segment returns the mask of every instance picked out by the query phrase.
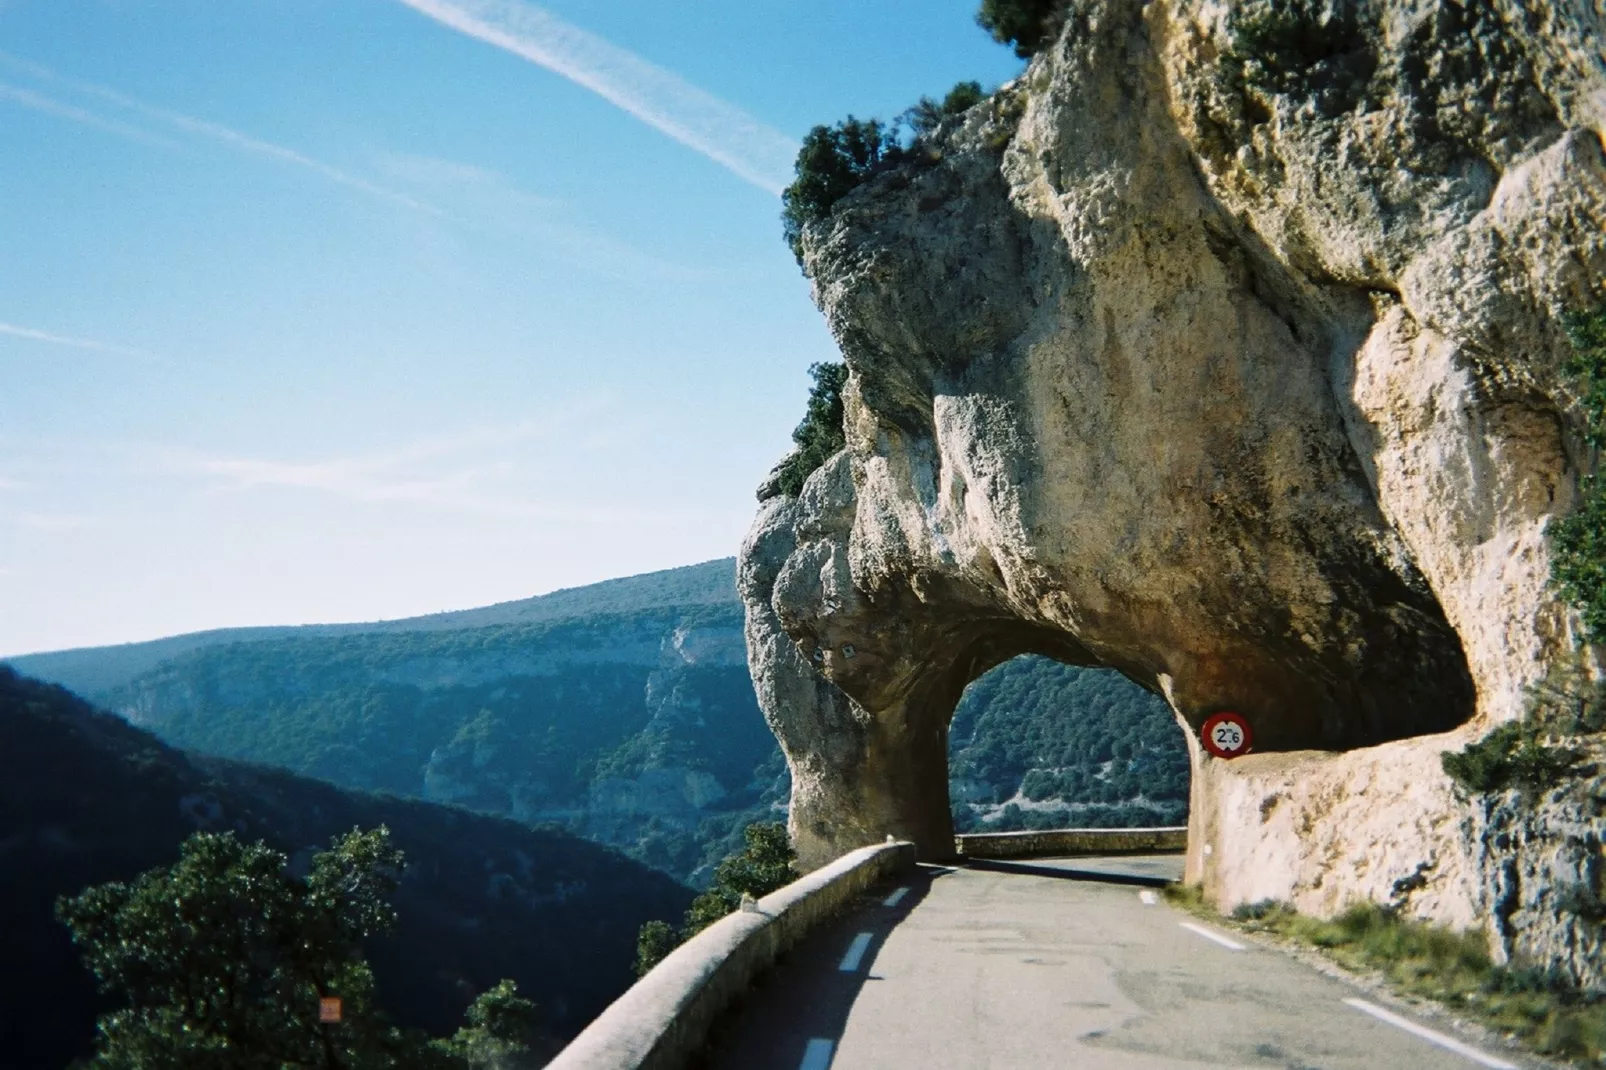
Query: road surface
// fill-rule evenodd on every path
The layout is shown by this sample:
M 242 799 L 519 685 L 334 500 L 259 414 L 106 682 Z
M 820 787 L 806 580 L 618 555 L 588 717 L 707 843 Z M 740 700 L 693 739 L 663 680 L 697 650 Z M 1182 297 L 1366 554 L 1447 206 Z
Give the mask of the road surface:
M 706 1051 L 708 1070 L 896 1070 L 1018 1070 L 1061 1067 L 1094 1070 L 1206 1070 L 1212 1068 L 1299 1070 L 1457 1070 L 1537 1066 L 1510 1052 L 1442 1047 L 1464 1041 L 1449 1025 L 1396 1009 L 1275 949 L 1264 948 L 1166 905 L 1153 889 L 1180 874 L 1180 856 L 969 863 L 963 868 L 925 867 L 898 887 L 882 891 L 793 949 L 717 1028 Z M 1437 1030 L 1439 1041 L 1409 1031 Z

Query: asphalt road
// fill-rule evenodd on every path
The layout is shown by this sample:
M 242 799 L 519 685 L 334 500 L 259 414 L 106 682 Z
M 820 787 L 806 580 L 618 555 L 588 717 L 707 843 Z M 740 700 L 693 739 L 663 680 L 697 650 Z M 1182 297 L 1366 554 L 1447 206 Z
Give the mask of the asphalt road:
M 1180 856 L 972 863 L 965 868 L 924 867 L 897 890 L 885 889 L 795 948 L 716 1029 L 705 1054 L 709 1070 L 893 1070 L 897 1068 L 984 1070 L 1061 1067 L 1095 1070 L 1203 1070 L 1207 1068 L 1276 1068 L 1280 1070 L 1446 1070 L 1536 1065 L 1505 1052 L 1456 1052 L 1408 1031 L 1412 1025 L 1454 1035 L 1452 1027 L 1393 1009 L 1394 1023 L 1375 1016 L 1388 1005 L 1273 948 L 1261 947 L 1165 905 L 1152 888 L 1180 875 Z

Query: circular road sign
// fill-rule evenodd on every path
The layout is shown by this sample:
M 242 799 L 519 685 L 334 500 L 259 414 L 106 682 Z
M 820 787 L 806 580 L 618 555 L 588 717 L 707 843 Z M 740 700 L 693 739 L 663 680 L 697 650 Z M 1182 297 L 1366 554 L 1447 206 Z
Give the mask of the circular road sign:
M 1211 715 L 1204 723 L 1201 730 L 1203 747 L 1216 758 L 1228 759 L 1240 756 L 1248 752 L 1252 746 L 1252 734 L 1247 720 L 1237 712 L 1224 711 Z

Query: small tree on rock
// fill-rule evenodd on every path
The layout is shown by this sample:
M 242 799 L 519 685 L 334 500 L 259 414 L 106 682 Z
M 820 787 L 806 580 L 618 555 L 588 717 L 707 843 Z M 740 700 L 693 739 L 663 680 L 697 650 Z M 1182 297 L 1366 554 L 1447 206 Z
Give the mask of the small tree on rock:
M 795 497 L 801 490 L 808 477 L 845 446 L 843 389 L 847 383 L 848 371 L 846 364 L 841 362 L 825 362 L 812 365 L 809 372 L 813 380 L 805 416 L 793 432 L 794 450 L 782 463 L 777 485 L 782 494 Z
M 900 153 L 896 131 L 877 120 L 861 120 L 851 116 L 831 127 L 817 125 L 806 135 L 796 160 L 794 181 L 783 193 L 783 235 L 801 265 L 802 261 L 801 233 L 805 225 L 825 219 L 837 202 L 882 167 L 896 161 Z
M 1053 41 L 1058 34 L 1064 19 L 1064 0 L 984 0 L 976 17 L 978 23 L 1000 43 L 1012 45 L 1017 56 L 1027 59 Z

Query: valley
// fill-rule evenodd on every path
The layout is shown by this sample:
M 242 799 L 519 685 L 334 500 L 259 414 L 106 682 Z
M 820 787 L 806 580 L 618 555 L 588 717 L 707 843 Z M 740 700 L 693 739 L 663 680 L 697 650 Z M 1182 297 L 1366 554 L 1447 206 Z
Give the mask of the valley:
M 677 879 L 702 887 L 720 859 L 740 847 L 742 828 L 755 821 L 784 819 L 790 787 L 785 762 L 757 706 L 748 669 L 731 558 L 461 612 L 369 624 L 231 630 L 118 647 L 11 658 L 16 670 L 67 686 L 186 751 L 272 765 L 350 789 L 387 792 L 564 830 L 617 849 Z M 954 714 L 950 744 L 956 827 L 963 831 L 1176 824 L 1185 821 L 1188 775 L 1183 739 L 1164 702 L 1116 674 L 1022 656 L 975 682 Z

